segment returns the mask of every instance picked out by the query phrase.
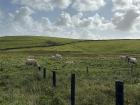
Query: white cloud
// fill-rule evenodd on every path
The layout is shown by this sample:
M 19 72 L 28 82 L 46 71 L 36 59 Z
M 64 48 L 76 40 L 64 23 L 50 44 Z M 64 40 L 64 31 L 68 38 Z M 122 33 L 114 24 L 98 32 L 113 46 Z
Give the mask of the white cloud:
M 72 7 L 78 11 L 95 11 L 99 9 L 101 7 L 105 5 L 105 1 L 103 0 L 75 0 L 72 6 Z
M 127 11 L 128 9 L 137 8 L 135 9 L 140 9 L 140 0 L 112 0 L 113 4 L 113 11 L 121 10 L 122 11 Z
M 46 10 L 44 11 L 48 10 L 46 11 L 52 10 L 56 8 L 62 9 L 63 10 L 69 7 L 70 5 L 71 4 L 72 4 L 72 8 L 73 8 L 78 11 L 95 11 L 99 9 L 101 7 L 105 5 L 105 1 L 103 0 L 12 0 L 13 3 L 19 4 L 25 6 L 27 6 L 33 9 L 40 10 Z
M 136 13 L 138 12 L 133 9 L 129 9 L 131 10 L 125 11 L 127 12 L 123 14 L 123 13 L 118 14 L 120 13 L 116 13 L 116 14 L 113 19 L 113 23 L 116 25 L 116 29 L 122 30 L 123 31 L 127 31 L 132 29 L 133 25 L 134 25 L 136 20 L 139 15 L 139 13 Z
M 11 15 L 12 20 L 11 23 L 16 30 L 16 31 L 20 31 L 22 28 L 24 32 L 25 31 L 27 30 L 25 29 L 29 29 L 30 31 L 30 27 L 31 29 L 34 25 L 34 21 L 31 16 L 31 15 L 33 12 L 30 8 L 26 7 L 21 7 L 20 9 L 16 11 L 16 13 Z
M 64 12 L 62 12 L 58 20 L 57 22 L 56 20 L 56 25 L 64 27 L 62 26 L 64 26 L 76 28 L 86 28 L 93 29 L 106 30 L 109 26 L 109 29 L 113 29 L 114 27 L 114 25 L 108 21 L 106 20 L 98 14 L 95 15 L 91 17 L 84 18 L 82 13 L 78 13 L 77 15 L 72 16 L 68 13 Z
M 115 13 L 115 14 L 112 19 L 113 24 L 117 27 L 115 28 L 122 31 L 134 31 L 134 27 L 136 23 L 137 18 L 140 16 L 140 0 L 112 0 L 113 4 L 113 10 Z
M 22 7 L 14 13 L 9 13 L 9 14 L 4 17 L 6 17 L 5 22 L 4 20 L 1 26 L 2 27 L 0 31 L 1 32 L 5 34 L 23 34 L 21 35 L 26 34 L 29 32 L 29 33 L 33 33 L 34 30 L 36 30 L 35 27 L 36 22 L 34 21 L 31 15 L 33 14 L 33 12 L 30 8 L 26 7 Z
M 80 12 L 79 13 L 71 17 L 71 19 L 73 23 L 74 26 L 77 27 L 78 27 L 81 22 L 82 17 L 83 19 L 83 14 L 84 13 Z
M 97 28 L 102 29 L 100 27 L 105 23 L 105 19 L 102 17 L 101 17 L 97 14 L 92 17 L 84 18 L 79 25 L 81 27 L 86 27 L 93 28 Z
M 134 24 L 132 28 L 133 28 L 133 32 L 135 32 L 139 33 L 140 31 L 140 17 L 139 15 L 136 19 Z
M 8 16 L 7 18 L 6 16 L 6 21 L 3 21 L 2 25 L 1 23 L 0 26 L 0 34 L 7 35 L 47 35 L 45 34 L 50 35 L 56 36 L 61 32 L 61 28 L 54 26 L 47 17 L 43 17 L 39 20 L 35 20 L 32 16 L 34 12 L 33 10 L 32 10 L 28 7 L 22 7 L 14 13 L 10 13 Z
M 44 11 L 48 10 L 46 11 L 50 10 L 53 10 L 55 8 L 65 9 L 66 8 L 71 4 L 71 0 L 12 0 L 14 4 L 15 3 L 20 4 L 26 6 L 27 6 L 33 9 L 38 10 L 46 10 Z
M 77 15 L 72 16 L 68 13 L 64 12 L 62 12 L 58 20 L 55 25 L 57 27 L 59 27 L 59 29 L 62 29 L 57 31 L 59 33 L 63 33 L 58 35 L 59 36 L 63 36 L 63 34 L 67 36 L 64 37 L 79 38 L 85 39 L 83 38 L 90 39 L 98 39 L 103 36 L 100 35 L 103 34 L 103 33 L 112 29 L 112 30 L 114 29 L 114 25 L 108 21 L 104 19 L 104 18 L 97 14 L 96 15 L 92 17 L 84 18 L 82 13 L 78 13 Z
M 48 18 L 46 17 L 42 17 L 40 24 L 41 22 L 43 26 L 47 25 L 45 26 L 51 26 L 52 24 Z
M 66 13 L 67 12 L 62 12 L 60 15 L 59 19 L 57 20 L 56 25 L 65 26 L 63 25 L 67 26 L 71 26 L 72 24 L 72 22 L 70 14 Z
M 138 8 L 140 9 L 140 0 L 133 0 L 133 5 L 134 5 Z
M 118 10 L 125 10 L 130 8 L 131 6 L 132 8 L 132 0 L 112 0 L 114 7 L 113 9 L 115 10 L 113 11 Z
M 52 0 L 52 5 L 53 3 L 55 8 L 56 7 L 63 9 L 67 8 L 71 3 L 72 0 Z
M 39 10 L 49 10 L 53 9 L 52 5 L 50 4 L 50 0 L 13 0 L 14 3 L 17 3 L 22 5 L 27 6 L 34 9 Z

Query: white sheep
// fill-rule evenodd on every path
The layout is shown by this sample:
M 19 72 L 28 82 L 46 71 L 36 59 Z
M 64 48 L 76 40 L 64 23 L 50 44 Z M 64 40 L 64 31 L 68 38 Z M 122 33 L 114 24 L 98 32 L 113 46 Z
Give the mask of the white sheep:
M 55 56 L 60 59 L 64 58 L 61 56 L 63 55 L 58 54 L 55 55 Z
M 128 57 L 127 60 L 128 58 L 128 63 L 131 64 L 137 64 L 137 59 L 134 57 Z
M 31 65 L 39 67 L 40 66 L 37 61 L 37 60 L 29 58 L 28 58 L 25 63 L 27 64 L 25 65 Z
M 125 56 L 120 56 L 120 58 L 124 60 L 129 64 L 131 69 L 131 74 L 133 72 L 134 66 L 135 65 L 137 65 L 137 59 L 135 57 Z
M 62 59 L 63 57 L 61 56 L 63 55 L 57 54 L 54 55 L 50 58 L 57 59 Z
M 137 59 L 134 57 L 127 56 L 123 55 L 122 55 L 119 57 L 123 60 L 127 61 L 129 65 L 130 64 L 137 64 Z
M 52 57 L 51 55 L 51 58 L 55 58 L 54 54 Z
M 64 63 L 69 64 L 74 64 L 74 61 L 67 61 Z
M 123 55 L 122 55 L 119 57 L 123 60 L 126 60 L 127 56 Z

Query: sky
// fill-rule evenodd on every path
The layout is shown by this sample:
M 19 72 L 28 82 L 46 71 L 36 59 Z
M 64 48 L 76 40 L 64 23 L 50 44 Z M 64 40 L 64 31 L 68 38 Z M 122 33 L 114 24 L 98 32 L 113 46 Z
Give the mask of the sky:
M 17 36 L 30 35 L 60 37 L 68 38 L 97 40 L 106 39 L 140 39 L 140 0 L 0 0 L 0 36 L 12 36 L 19 35 Z

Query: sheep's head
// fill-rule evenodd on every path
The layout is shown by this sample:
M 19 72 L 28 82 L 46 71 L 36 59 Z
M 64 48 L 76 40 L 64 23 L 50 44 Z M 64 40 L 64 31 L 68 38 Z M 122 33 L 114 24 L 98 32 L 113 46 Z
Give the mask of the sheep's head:
M 130 56 L 126 55 L 126 56 L 125 60 L 129 62 L 130 58 Z

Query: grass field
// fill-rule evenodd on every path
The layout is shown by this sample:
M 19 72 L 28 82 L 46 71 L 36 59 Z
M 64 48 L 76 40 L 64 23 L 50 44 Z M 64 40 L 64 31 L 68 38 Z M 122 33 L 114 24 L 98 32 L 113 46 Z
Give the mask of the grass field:
M 13 36 L 9 37 L 1 37 L 0 40 L 0 105 L 70 105 L 70 79 L 71 73 L 76 73 L 76 105 L 115 105 L 115 80 L 123 80 L 124 82 L 125 105 L 140 105 L 140 40 L 115 40 L 93 41 L 84 40 L 64 39 L 60 38 L 38 37 L 22 37 Z M 47 68 L 47 78 L 43 79 L 42 75 L 42 71 L 40 71 L 35 67 L 25 65 L 26 58 L 32 54 L 38 61 L 40 65 Z M 120 60 L 119 56 L 124 54 L 128 54 L 134 56 L 138 59 L 138 64 L 134 67 L 134 71 L 131 73 L 129 65 L 125 62 Z M 52 88 L 52 72 L 55 68 L 57 75 L 57 85 L 56 89 Z M 57 53 L 62 55 L 64 59 L 58 60 L 52 59 L 51 56 Z M 86 73 L 86 69 L 87 65 L 89 68 L 89 74 Z M 66 63 L 68 61 L 72 61 L 75 63 L 71 64 Z

